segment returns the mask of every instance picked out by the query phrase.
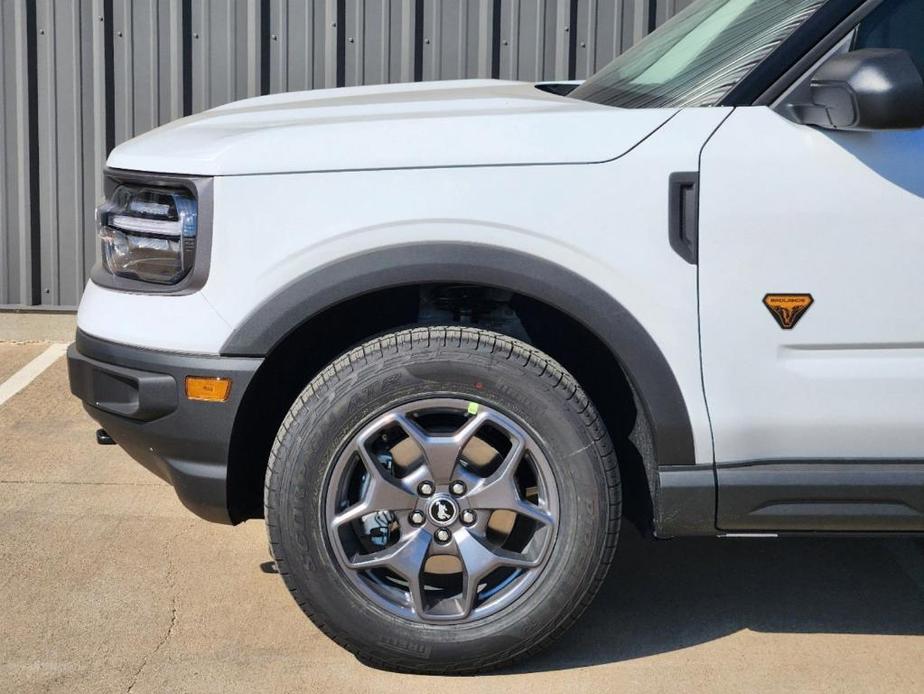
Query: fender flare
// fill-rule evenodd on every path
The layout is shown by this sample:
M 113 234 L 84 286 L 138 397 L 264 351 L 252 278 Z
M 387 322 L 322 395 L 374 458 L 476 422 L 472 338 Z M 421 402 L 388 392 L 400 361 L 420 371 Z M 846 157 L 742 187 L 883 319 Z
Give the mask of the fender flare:
M 377 290 L 419 283 L 472 283 L 504 289 L 544 302 L 572 317 L 600 339 L 614 355 L 635 389 L 650 423 L 656 464 L 660 466 L 690 465 L 695 461 L 692 429 L 686 405 L 673 372 L 656 343 L 638 321 L 620 303 L 586 278 L 549 261 L 508 248 L 455 242 L 437 242 L 393 246 L 358 254 L 310 271 L 266 299 L 240 323 L 221 348 L 223 356 L 265 356 L 293 330 L 322 311 L 337 304 Z

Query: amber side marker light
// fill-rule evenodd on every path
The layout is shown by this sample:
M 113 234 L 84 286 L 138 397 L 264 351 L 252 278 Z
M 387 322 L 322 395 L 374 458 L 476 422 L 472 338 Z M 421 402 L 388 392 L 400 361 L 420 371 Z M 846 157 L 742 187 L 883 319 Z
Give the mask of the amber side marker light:
M 185 382 L 186 395 L 189 400 L 197 401 L 216 402 L 224 402 L 228 400 L 231 390 L 231 380 L 227 378 L 215 377 L 203 377 L 187 376 Z

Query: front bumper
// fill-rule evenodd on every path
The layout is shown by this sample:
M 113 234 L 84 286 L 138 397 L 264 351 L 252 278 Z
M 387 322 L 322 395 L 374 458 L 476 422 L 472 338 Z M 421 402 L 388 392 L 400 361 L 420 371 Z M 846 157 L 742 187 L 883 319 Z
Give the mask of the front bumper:
M 233 523 L 227 507 L 227 477 L 230 443 L 236 416 L 247 387 L 263 359 L 193 355 L 148 350 L 105 341 L 78 331 L 76 341 L 68 350 L 68 366 L 71 392 L 82 400 L 87 411 L 127 453 L 151 471 L 172 484 L 184 505 L 203 519 L 221 523 Z M 184 394 L 186 376 L 225 377 L 232 379 L 230 398 L 223 403 L 189 401 Z

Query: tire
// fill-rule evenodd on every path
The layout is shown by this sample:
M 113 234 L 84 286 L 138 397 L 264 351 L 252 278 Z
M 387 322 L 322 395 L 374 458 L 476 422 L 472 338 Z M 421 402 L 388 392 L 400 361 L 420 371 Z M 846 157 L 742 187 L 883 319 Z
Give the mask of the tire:
M 619 531 L 621 501 L 618 470 L 611 441 L 592 403 L 574 379 L 554 360 L 520 341 L 495 333 L 469 328 L 433 327 L 399 331 L 370 341 L 332 362 L 304 389 L 283 421 L 271 453 L 265 485 L 265 510 L 271 550 L 280 573 L 299 606 L 324 633 L 368 664 L 393 671 L 436 674 L 463 674 L 491 670 L 537 652 L 577 620 L 599 588 L 613 556 Z M 463 482 L 464 487 L 448 485 L 458 476 Z M 411 462 L 399 463 L 398 449 Z

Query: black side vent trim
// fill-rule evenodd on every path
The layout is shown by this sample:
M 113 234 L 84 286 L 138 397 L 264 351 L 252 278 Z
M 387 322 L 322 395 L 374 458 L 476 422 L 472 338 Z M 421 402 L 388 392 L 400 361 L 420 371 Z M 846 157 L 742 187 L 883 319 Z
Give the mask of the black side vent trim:
M 699 174 L 695 172 L 675 172 L 669 176 L 669 240 L 674 251 L 690 264 L 696 264 L 698 260 L 699 185 Z

